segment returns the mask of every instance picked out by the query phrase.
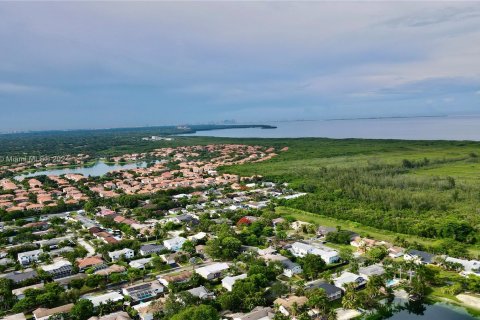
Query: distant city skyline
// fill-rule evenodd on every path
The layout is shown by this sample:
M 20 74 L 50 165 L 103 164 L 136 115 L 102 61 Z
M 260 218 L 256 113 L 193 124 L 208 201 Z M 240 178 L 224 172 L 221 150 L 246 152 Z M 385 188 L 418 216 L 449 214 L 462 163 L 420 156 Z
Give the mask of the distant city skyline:
M 480 2 L 361 2 L 348 2 L 0 2 L 0 132 L 153 126 L 218 122 L 231 118 L 240 123 L 260 123 L 270 121 L 367 117 L 480 114 Z

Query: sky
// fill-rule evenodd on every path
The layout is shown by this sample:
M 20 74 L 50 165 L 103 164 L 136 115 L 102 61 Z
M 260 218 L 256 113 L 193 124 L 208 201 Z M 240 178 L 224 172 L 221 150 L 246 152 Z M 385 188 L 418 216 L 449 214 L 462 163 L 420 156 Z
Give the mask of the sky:
M 281 120 L 430 115 L 461 115 L 480 114 L 480 2 L 407 2 L 257 2 L 245 1 L 193 2 L 35 2 L 0 2 L 0 131 L 123 127 L 199 123 L 233 119 L 241 123 L 259 123 Z

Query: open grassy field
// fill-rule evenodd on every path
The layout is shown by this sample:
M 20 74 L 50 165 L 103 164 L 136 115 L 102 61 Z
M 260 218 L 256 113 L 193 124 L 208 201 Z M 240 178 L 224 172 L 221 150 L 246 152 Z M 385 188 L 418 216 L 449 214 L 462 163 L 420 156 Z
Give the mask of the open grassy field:
M 292 187 L 298 190 L 308 192 L 308 196 L 282 203 L 283 206 L 317 214 L 321 216 L 344 221 L 350 221 L 381 231 L 378 235 L 398 234 L 405 235 L 407 240 L 422 243 L 438 243 L 438 239 L 452 239 L 458 242 L 469 244 L 470 252 L 478 254 L 478 246 L 480 222 L 480 186 L 477 182 L 480 178 L 480 144 L 476 142 L 421 141 L 372 140 L 294 139 L 259 139 L 248 143 L 265 144 L 277 147 L 288 147 L 289 151 L 279 152 L 279 156 L 270 161 L 226 168 L 224 170 L 247 176 L 257 174 L 277 182 L 289 182 Z

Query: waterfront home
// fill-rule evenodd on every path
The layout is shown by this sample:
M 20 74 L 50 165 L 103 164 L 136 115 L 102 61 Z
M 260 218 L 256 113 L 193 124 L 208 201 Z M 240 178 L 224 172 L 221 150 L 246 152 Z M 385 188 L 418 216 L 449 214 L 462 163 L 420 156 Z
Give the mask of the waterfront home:
M 363 287 L 367 282 L 367 280 L 363 277 L 357 274 L 345 271 L 338 277 L 334 279 L 333 278 L 334 285 L 345 290 L 348 283 L 355 283 L 355 285 L 357 289 Z

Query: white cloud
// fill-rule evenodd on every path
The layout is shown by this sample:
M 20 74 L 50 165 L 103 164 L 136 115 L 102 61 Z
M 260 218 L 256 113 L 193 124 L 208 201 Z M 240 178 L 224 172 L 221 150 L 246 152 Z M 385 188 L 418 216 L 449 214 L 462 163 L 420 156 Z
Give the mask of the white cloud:
M 13 83 L 4 82 L 0 82 L 0 94 L 21 94 L 44 93 L 60 93 L 60 90 L 45 87 L 28 85 Z

